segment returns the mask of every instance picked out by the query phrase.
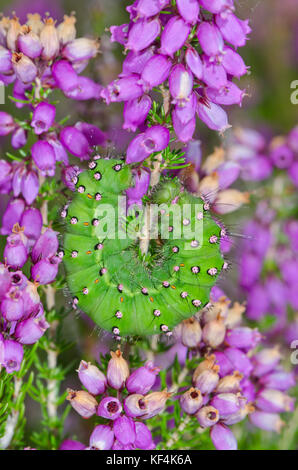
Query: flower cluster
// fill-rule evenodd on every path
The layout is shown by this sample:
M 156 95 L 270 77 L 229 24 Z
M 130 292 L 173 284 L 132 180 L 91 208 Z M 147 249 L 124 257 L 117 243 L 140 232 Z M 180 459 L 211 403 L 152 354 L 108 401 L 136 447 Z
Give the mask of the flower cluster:
M 245 310 L 244 306 L 236 302 L 232 305 L 230 301 L 218 287 L 212 289 L 211 304 L 195 317 L 184 321 L 177 330 L 177 335 L 183 345 L 194 353 L 206 356 L 199 364 L 192 375 L 193 386 L 180 396 L 180 405 L 183 412 L 195 416 L 202 428 L 210 428 L 210 437 L 217 450 L 235 450 L 238 442 L 229 426 L 244 420 L 248 414 L 252 423 L 256 426 L 269 431 L 279 431 L 282 424 L 279 414 L 285 411 L 293 411 L 294 400 L 284 393 L 288 389 L 296 383 L 292 374 L 284 371 L 279 364 L 281 356 L 277 348 L 271 349 L 261 349 L 255 352 L 261 340 L 261 336 L 257 329 L 253 329 L 241 325 L 241 316 Z
M 20 369 L 24 354 L 23 345 L 28 345 L 33 344 L 39 340 L 49 326 L 45 318 L 42 304 L 37 289 L 38 284 L 34 282 L 30 282 L 23 272 L 16 265 L 10 266 L 0 264 L 0 317 L 1 321 L 0 344 L 0 365 L 5 367 L 7 373 L 12 373 Z M 12 256 L 17 257 L 19 252 L 23 252 L 23 244 L 16 241 L 13 250 Z
M 85 418 L 89 418 L 94 415 L 100 416 L 102 424 L 96 425 L 90 437 L 88 448 L 77 441 L 67 440 L 62 443 L 61 449 L 66 450 L 80 449 L 85 448 L 91 450 L 117 450 L 154 449 L 155 447 L 150 430 L 143 421 L 153 417 L 162 412 L 168 398 L 172 395 L 167 390 L 150 392 L 155 383 L 160 368 L 155 367 L 149 362 L 130 373 L 128 362 L 123 358 L 121 350 L 111 353 L 111 358 L 108 363 L 106 375 L 91 363 L 81 361 L 78 371 L 79 380 L 88 391 L 82 390 L 76 391 L 69 389 L 67 398 L 78 413 Z M 100 394 L 100 400 L 95 399 Z
M 295 187 L 298 183 L 295 174 L 298 163 L 298 131 L 296 126 L 286 137 L 274 137 L 268 144 L 259 132 L 249 129 L 239 129 L 235 131 L 230 144 L 227 148 L 228 160 L 239 168 L 240 178 L 251 182 L 268 181 L 274 170 L 275 181 L 273 185 L 260 186 L 254 189 L 256 201 L 256 209 L 253 218 L 247 221 L 242 230 L 244 239 L 240 245 L 239 283 L 247 298 L 247 314 L 250 319 L 259 321 L 267 314 L 275 315 L 275 324 L 271 331 L 271 335 L 282 333 L 289 343 L 297 337 L 297 321 L 294 314 L 298 307 L 298 302 L 296 277 L 298 272 L 297 243 L 297 220 L 293 218 L 295 203 Z
M 174 130 L 179 140 L 185 143 L 192 139 L 196 125 L 196 115 L 211 129 L 222 132 L 229 127 L 227 115 L 221 105 L 241 104 L 245 92 L 232 81 L 233 77 L 239 78 L 248 72 L 242 58 L 234 49 L 245 45 L 250 30 L 247 20 L 243 21 L 234 15 L 234 0 L 179 0 L 171 3 L 167 0 L 159 0 L 153 3 L 149 0 L 137 0 L 127 8 L 130 15 L 130 23 L 111 27 L 112 40 L 121 43 L 128 53 L 123 63 L 122 72 L 119 77 L 102 90 L 101 95 L 106 102 L 124 102 L 124 121 L 123 128 L 134 131 L 144 123 L 152 106 L 152 100 L 150 93 L 159 86 L 164 98 L 164 108 L 167 115 L 171 114 Z M 149 129 L 145 130 L 130 143 L 127 154 L 128 163 L 142 161 L 152 153 L 164 149 L 168 142 L 167 125 L 165 120 L 161 129 L 159 125 L 152 136 Z

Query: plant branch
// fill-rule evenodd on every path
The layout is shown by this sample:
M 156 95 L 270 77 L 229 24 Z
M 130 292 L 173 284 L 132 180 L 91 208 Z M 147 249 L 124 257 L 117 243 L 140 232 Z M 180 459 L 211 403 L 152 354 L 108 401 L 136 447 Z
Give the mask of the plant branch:
M 0 437 L 0 448 L 4 450 L 8 448 L 13 438 L 18 421 L 19 415 L 19 411 L 13 407 L 11 413 L 8 417 L 6 423 L 5 429 L 5 433 L 1 439 Z M 13 405 L 15 406 L 17 402 L 21 388 L 22 384 L 22 379 L 15 376 L 14 379 Z

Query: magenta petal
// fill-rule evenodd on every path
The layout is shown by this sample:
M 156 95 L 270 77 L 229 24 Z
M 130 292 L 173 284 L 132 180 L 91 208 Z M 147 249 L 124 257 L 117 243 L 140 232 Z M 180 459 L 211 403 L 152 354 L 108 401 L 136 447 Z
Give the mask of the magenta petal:
M 165 56 L 157 54 L 150 58 L 146 64 L 143 70 L 141 75 L 141 79 L 144 84 L 145 89 L 151 89 L 159 85 L 165 81 L 168 77 L 172 64 L 172 62 Z
M 204 21 L 198 26 L 197 36 L 204 53 L 209 57 L 216 57 L 223 53 L 224 43 L 222 36 L 218 28 L 214 25 L 208 22 Z
M 173 58 L 173 54 L 183 46 L 190 32 L 190 27 L 186 24 L 184 20 L 178 16 L 174 16 L 167 23 L 162 33 L 161 38 L 161 47 L 160 52 Z
M 139 98 L 129 101 L 125 103 L 123 112 L 124 116 L 124 120 L 123 129 L 132 130 L 134 133 L 139 125 L 143 124 L 151 108 L 152 103 L 151 99 L 148 95 L 144 95 Z
M 194 118 L 190 119 L 187 123 L 184 123 L 180 120 L 176 110 L 173 110 L 172 114 L 173 124 L 174 129 L 177 136 L 180 141 L 185 143 L 189 142 L 192 138 L 195 130 L 196 124 L 196 119 Z
M 58 249 L 59 244 L 57 236 L 59 234 L 53 230 L 49 228 L 37 239 L 35 244 L 32 249 L 31 256 L 33 263 L 37 263 L 41 259 L 47 258 L 51 257 L 55 255 Z
M 114 422 L 113 428 L 115 436 L 120 443 L 124 445 L 133 444 L 136 438 L 135 424 L 134 423 L 133 419 L 128 417 L 124 415 L 125 416 L 118 417 Z
M 36 240 L 40 235 L 43 222 L 41 213 L 38 209 L 34 208 L 27 208 L 23 213 L 21 217 L 20 224 L 24 229 L 24 232 L 27 237 L 31 239 Z
M 177 5 L 179 13 L 186 22 L 187 23 L 193 24 L 197 22 L 198 20 L 199 8 L 200 10 L 199 4 L 197 0 L 176 0 Z
M 78 82 L 76 88 L 70 89 L 72 90 L 65 91 L 65 95 L 69 98 L 80 101 L 92 99 L 99 99 L 102 88 L 101 86 L 88 77 L 80 76 L 78 78 Z
M 4 235 L 8 235 L 11 233 L 12 229 L 15 224 L 20 222 L 21 216 L 25 208 L 25 202 L 21 199 L 12 199 L 8 204 L 6 209 L 3 215 L 2 220 L 1 234 Z
M 210 433 L 211 439 L 214 445 L 217 450 L 237 450 L 237 442 L 235 437 L 232 431 L 226 425 L 219 423 L 214 425 L 211 429 Z
M 79 130 L 74 127 L 64 127 L 60 133 L 60 140 L 63 145 L 70 153 L 79 158 L 83 160 L 88 159 L 90 150 L 88 141 L 84 134 Z
M 134 23 L 130 30 L 128 35 L 128 39 L 126 44 L 126 48 L 132 50 L 136 52 L 140 51 L 151 45 L 159 34 L 160 32 L 160 23 L 158 19 L 148 20 L 150 21 L 140 19 Z
M 238 78 L 239 78 L 247 73 L 247 68 L 241 56 L 232 49 L 229 47 L 225 47 L 224 49 L 224 53 L 222 57 L 221 62 L 227 73 Z
M 188 98 L 192 91 L 193 85 L 193 77 L 191 72 L 186 69 L 183 65 L 179 64 L 172 69 L 169 79 L 169 86 L 171 95 L 174 99 L 174 102 L 180 102 L 184 103 L 187 98 Z
M 53 176 L 55 172 L 55 168 L 56 164 L 55 154 L 52 147 L 49 143 L 45 141 L 39 140 L 31 147 L 31 152 L 34 162 L 38 168 L 48 176 Z
M 163 126 L 159 125 L 156 125 L 149 128 L 145 131 L 145 135 L 144 144 L 150 151 L 150 146 L 151 148 L 151 152 L 153 152 L 160 151 L 164 149 L 168 146 L 170 138 L 170 133 L 168 129 Z M 149 142 L 149 147 L 148 145 Z
M 223 133 L 227 128 L 231 127 L 228 122 L 228 118 L 226 112 L 219 106 L 211 102 L 207 106 L 199 101 L 197 106 L 198 116 L 210 129 L 220 131 L 218 132 Z
M 186 63 L 189 68 L 194 75 L 199 79 L 202 79 L 203 75 L 203 65 L 200 56 L 194 48 L 189 47 L 186 52 L 185 57 Z
M 34 110 L 31 125 L 34 129 L 35 134 L 39 135 L 49 130 L 49 128 L 53 125 L 55 118 L 56 110 L 55 106 L 45 102 L 40 102 Z
M 241 47 L 245 45 L 247 38 L 247 32 L 249 31 L 244 28 L 242 22 L 234 14 L 230 13 L 226 15 L 216 15 L 216 23 L 225 40 L 231 44 L 236 47 Z
M 52 73 L 58 87 L 62 89 L 65 92 L 69 92 L 77 88 L 79 79 L 77 74 L 70 63 L 65 60 L 61 60 L 54 63 L 52 67 Z
M 242 100 L 245 95 L 245 90 L 240 89 L 232 82 L 228 81 L 224 87 L 220 89 L 207 88 L 206 91 L 208 99 L 214 103 L 221 105 L 231 105 L 238 104 L 240 107 L 242 104 Z

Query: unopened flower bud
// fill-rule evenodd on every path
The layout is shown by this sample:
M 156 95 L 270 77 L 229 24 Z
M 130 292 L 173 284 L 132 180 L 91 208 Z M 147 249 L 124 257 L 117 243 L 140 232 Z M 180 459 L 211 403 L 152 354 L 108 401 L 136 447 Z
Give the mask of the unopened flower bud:
M 136 438 L 135 442 L 134 443 L 135 448 L 145 450 L 151 450 L 155 449 L 155 445 L 153 441 L 151 432 L 145 424 L 141 422 L 135 422 Z
M 266 431 L 273 431 L 279 433 L 285 424 L 281 419 L 279 415 L 280 414 L 266 412 L 258 410 L 251 414 L 249 418 L 251 423 L 255 426 Z
M 46 60 L 52 60 L 58 55 L 60 47 L 58 33 L 55 27 L 55 21 L 51 18 L 45 18 L 44 26 L 40 33 L 40 40 L 43 47 L 42 58 Z
M 212 426 L 218 422 L 219 418 L 219 413 L 217 409 L 212 406 L 205 406 L 201 408 L 200 408 L 198 412 L 196 413 L 196 417 L 201 427 L 205 428 L 208 427 Z
M 211 439 L 214 445 L 217 450 L 237 450 L 237 441 L 234 435 L 230 429 L 225 425 L 221 423 L 219 423 L 212 427 L 210 434 Z
M 99 425 L 94 428 L 94 429 L 90 437 L 90 441 L 89 442 L 91 449 L 104 450 L 110 450 L 112 447 L 114 440 L 114 433 L 112 429 L 108 426 L 104 425 Z
M 183 411 L 188 414 L 195 414 L 199 409 L 202 406 L 203 400 L 200 390 L 192 387 L 187 391 L 180 397 L 180 405 Z
M 256 404 L 259 409 L 266 412 L 273 413 L 279 413 L 287 411 L 293 411 L 294 399 L 285 394 L 279 390 L 271 389 L 263 389 L 258 395 L 256 400 Z
M 95 366 L 82 360 L 80 363 L 78 371 L 78 375 L 81 382 L 87 389 L 91 394 L 96 395 L 104 393 L 107 385 L 107 381 L 105 375 Z
M 117 418 L 116 418 L 113 424 L 113 429 L 116 439 L 123 445 L 133 444 L 136 438 L 135 424 L 132 418 L 128 417 L 124 415 Z
M 225 393 L 230 392 L 234 393 L 239 392 L 241 388 L 240 383 L 243 378 L 243 374 L 239 373 L 238 371 L 234 371 L 232 375 L 227 375 L 221 378 L 216 388 L 216 393 Z
M 144 395 L 149 392 L 149 391 L 153 386 L 156 380 L 156 377 L 161 369 L 152 366 L 154 365 L 150 361 L 143 366 L 137 369 L 127 378 L 126 383 L 126 387 L 129 393 L 135 393 Z
M 64 15 L 64 21 L 58 25 L 57 30 L 59 39 L 61 44 L 64 45 L 74 40 L 76 36 L 76 27 L 75 29 L 76 18 L 74 15 L 68 16 L 69 15 Z
M 35 78 L 37 74 L 37 70 L 36 66 L 32 60 L 28 57 L 22 53 L 13 53 L 12 60 L 13 68 L 15 72 L 18 79 L 25 84 L 34 81 Z
M 239 395 L 238 395 L 231 393 L 220 393 L 212 398 L 210 404 L 216 408 L 219 412 L 221 418 L 224 418 L 229 416 L 230 415 L 235 413 L 240 409 L 241 405 L 240 399 Z
M 208 394 L 212 392 L 216 387 L 219 381 L 219 374 L 218 376 L 219 366 L 215 365 L 211 368 L 209 368 L 203 371 L 199 374 L 197 374 L 195 380 L 193 380 L 194 386 L 200 390 L 202 394 Z
M 36 33 L 35 34 L 27 24 L 21 27 L 21 31 L 18 37 L 18 46 L 20 51 L 29 58 L 34 59 L 40 56 L 42 49 L 42 45 L 38 36 Z
M 182 323 L 181 332 L 181 341 L 183 345 L 189 348 L 194 348 L 198 346 L 201 340 L 202 335 L 202 331 L 200 325 L 200 324 L 195 318 L 191 318 L 186 320 L 185 319 Z
M 157 392 L 153 392 L 148 395 L 144 397 L 145 405 L 146 403 L 147 410 L 146 414 L 141 418 L 143 419 L 147 419 L 152 417 L 162 412 L 164 409 L 166 402 L 171 396 L 172 394 L 167 391 L 167 389 L 163 390 L 165 391 Z
M 17 342 L 13 340 L 5 340 L 4 343 L 4 353 L 3 364 L 6 369 L 6 373 L 11 373 L 20 370 L 21 364 L 23 359 L 23 355 L 24 353 L 22 345 Z
M 70 403 L 75 410 L 84 418 L 88 418 L 95 414 L 98 404 L 95 398 L 89 393 L 85 391 L 75 391 L 71 389 L 68 389 L 68 394 L 66 398 Z
M 219 314 L 218 318 L 211 321 L 205 324 L 203 328 L 203 340 L 210 346 L 215 349 L 217 347 L 224 341 L 226 329 L 224 324 L 224 320 Z
M 115 352 L 111 351 L 111 358 L 109 361 L 107 371 L 107 380 L 109 385 L 113 388 L 117 390 L 124 388 L 126 380 L 129 375 L 129 367 L 127 361 L 123 357 L 121 352 L 119 349 Z
M 87 38 L 78 38 L 68 43 L 64 48 L 62 52 L 63 56 L 67 59 L 74 62 L 79 61 L 90 59 L 96 56 L 99 48 L 99 41 Z

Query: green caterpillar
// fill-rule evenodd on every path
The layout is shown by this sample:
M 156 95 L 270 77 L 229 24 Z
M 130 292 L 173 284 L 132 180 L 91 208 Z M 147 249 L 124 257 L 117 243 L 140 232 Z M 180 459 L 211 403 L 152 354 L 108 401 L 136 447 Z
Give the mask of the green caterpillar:
M 158 230 L 165 232 L 165 219 L 168 223 L 168 237 L 150 240 L 149 263 L 140 254 L 139 241 L 134 238 L 123 237 L 123 218 L 120 213 L 119 198 L 132 184 L 132 170 L 122 160 L 96 158 L 88 164 L 90 169 L 79 174 L 75 182 L 77 192 L 69 206 L 60 213 L 66 222 L 66 232 L 64 238 L 64 264 L 66 269 L 68 286 L 73 297 L 73 305 L 85 312 L 103 329 L 112 332 L 117 339 L 129 335 L 150 335 L 163 332 L 170 337 L 173 328 L 184 319 L 192 316 L 209 302 L 209 293 L 225 263 L 220 252 L 219 242 L 224 230 L 213 220 L 208 212 L 209 204 L 185 191 L 179 181 L 163 178 L 150 198 L 152 203 L 163 204 L 163 214 L 158 216 Z M 110 223 L 102 214 L 104 207 L 114 207 L 116 217 L 122 218 L 122 222 L 110 230 L 112 238 L 102 235 L 102 225 Z M 177 231 L 170 225 L 174 218 L 173 210 L 174 206 L 178 209 L 184 207 L 188 208 L 189 218 L 184 218 L 178 228 L 182 232 L 182 238 L 177 238 Z M 198 220 L 203 230 L 200 242 L 191 234 Z M 130 217 L 137 227 L 140 216 Z M 187 238 L 183 234 L 188 227 Z

